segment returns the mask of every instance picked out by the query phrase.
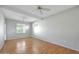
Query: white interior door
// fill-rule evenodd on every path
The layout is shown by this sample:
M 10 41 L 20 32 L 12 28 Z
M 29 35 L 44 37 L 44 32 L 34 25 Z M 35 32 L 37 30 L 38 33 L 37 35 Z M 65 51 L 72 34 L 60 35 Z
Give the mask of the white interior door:
M 5 39 L 4 35 L 5 37 L 4 25 L 5 27 L 4 23 L 5 25 L 4 15 L 3 17 L 2 9 L 0 9 L 0 50 L 2 48 L 4 44 Z

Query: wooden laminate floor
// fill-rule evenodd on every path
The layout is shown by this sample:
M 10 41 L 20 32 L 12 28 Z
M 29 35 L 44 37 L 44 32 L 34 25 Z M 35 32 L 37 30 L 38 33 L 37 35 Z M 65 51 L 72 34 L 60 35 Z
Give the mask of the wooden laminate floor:
M 6 41 L 4 46 L 1 51 L 1 53 L 5 53 L 14 54 L 75 54 L 79 53 L 78 51 L 72 50 L 58 45 L 49 43 L 35 38 L 29 37 L 31 38 L 20 39 L 8 40 Z

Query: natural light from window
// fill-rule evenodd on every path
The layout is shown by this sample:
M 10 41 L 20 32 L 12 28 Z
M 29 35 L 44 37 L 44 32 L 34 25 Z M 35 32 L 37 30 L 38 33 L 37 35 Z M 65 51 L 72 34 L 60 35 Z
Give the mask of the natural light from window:
M 17 23 L 16 26 L 16 33 L 26 33 L 27 30 L 29 30 L 29 25 Z
M 35 24 L 34 23 L 33 28 L 34 33 L 40 33 L 41 31 L 41 26 L 40 28 L 39 24 Z

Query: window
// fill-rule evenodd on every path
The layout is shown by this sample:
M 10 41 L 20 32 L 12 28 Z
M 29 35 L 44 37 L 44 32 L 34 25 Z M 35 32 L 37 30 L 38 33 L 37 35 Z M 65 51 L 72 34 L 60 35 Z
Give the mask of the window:
M 29 29 L 29 25 L 23 24 L 18 23 L 17 25 L 16 23 L 16 33 L 27 33 L 25 32 Z
M 41 26 L 38 25 L 40 24 L 35 24 L 37 23 L 33 24 L 33 32 L 36 33 L 40 33 L 42 30 Z

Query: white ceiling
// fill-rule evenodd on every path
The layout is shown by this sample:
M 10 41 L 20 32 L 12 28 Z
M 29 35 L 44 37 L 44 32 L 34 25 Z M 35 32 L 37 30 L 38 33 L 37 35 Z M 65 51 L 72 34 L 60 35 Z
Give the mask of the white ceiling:
M 4 12 L 7 15 L 8 18 L 10 15 L 11 14 L 11 17 L 13 17 L 13 18 L 16 17 L 16 19 L 22 20 L 21 19 L 23 19 L 24 16 L 27 19 L 28 18 L 29 20 L 26 21 L 30 21 L 33 22 L 33 21 L 36 21 L 37 19 L 33 18 L 36 17 L 36 18 L 44 18 L 53 15 L 73 7 L 75 7 L 74 5 L 41 5 L 43 8 L 47 8 L 50 9 L 50 11 L 43 11 L 43 15 L 42 16 L 38 9 L 37 9 L 37 5 L 5 5 L 3 6 L 5 8 L 5 11 Z M 21 19 L 19 19 L 21 15 L 22 17 Z M 15 16 L 20 15 L 18 17 Z M 14 17 L 13 16 L 14 16 Z
M 34 17 L 33 17 L 20 13 L 10 10 L 6 9 L 3 8 L 3 10 L 5 18 L 6 18 L 19 21 L 32 22 L 36 21 L 38 19 Z

